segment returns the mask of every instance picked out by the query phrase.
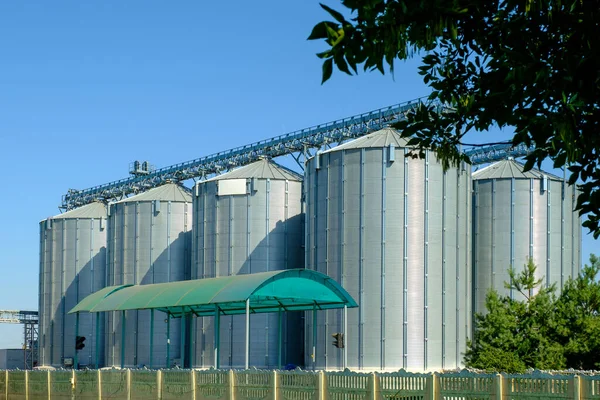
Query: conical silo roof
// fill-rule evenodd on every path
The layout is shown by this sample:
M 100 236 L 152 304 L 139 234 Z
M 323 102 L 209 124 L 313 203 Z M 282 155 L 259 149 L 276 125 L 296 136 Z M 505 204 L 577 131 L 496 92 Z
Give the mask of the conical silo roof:
M 522 179 L 541 178 L 545 176 L 551 179 L 558 180 L 562 180 L 562 178 L 544 172 L 537 169 L 532 169 L 528 171 L 524 172 L 524 165 L 512 159 L 507 159 L 496 162 L 473 173 L 473 180 L 492 179 L 498 179 L 509 178 Z
M 89 218 L 89 219 L 96 218 L 101 218 L 107 216 L 107 208 L 105 204 L 101 202 L 96 201 L 61 214 L 51 217 L 53 219 L 66 219 Z
M 279 180 L 302 181 L 302 176 L 268 159 L 262 159 L 255 162 L 227 173 L 212 178 L 207 181 L 213 181 L 227 179 L 240 179 L 249 178 L 270 179 Z
M 116 203 L 136 202 L 141 201 L 152 201 L 157 200 L 161 201 L 184 202 L 191 202 L 192 198 L 190 192 L 184 187 L 178 184 L 172 183 L 168 183 L 147 191 L 122 200 Z
M 342 150 L 365 148 L 380 148 L 388 146 L 393 143 L 398 148 L 407 147 L 408 139 L 402 138 L 400 134 L 397 130 L 390 128 L 384 128 L 382 129 L 340 145 L 322 153 L 324 153 Z

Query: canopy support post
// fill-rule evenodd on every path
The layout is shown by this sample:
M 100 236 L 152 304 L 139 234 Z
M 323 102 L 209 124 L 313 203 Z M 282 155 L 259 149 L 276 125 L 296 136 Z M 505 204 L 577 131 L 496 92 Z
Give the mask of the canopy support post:
M 100 351 L 100 313 L 97 312 L 95 316 L 95 325 L 96 323 L 95 332 L 95 368 L 99 370 L 100 363 L 99 365 Z
M 220 355 L 219 351 L 220 345 L 220 310 L 218 306 L 215 308 L 214 323 L 214 344 L 215 342 L 214 355 L 215 359 L 214 361 L 215 369 L 219 369 L 220 365 L 219 361 Z
M 347 332 L 348 328 L 347 321 L 347 305 L 344 305 L 343 314 L 344 327 L 343 328 L 344 337 L 347 338 Z M 347 347 L 348 346 L 344 345 L 343 352 L 343 369 L 345 370 L 347 367 Z
M 180 357 L 180 368 L 185 368 L 185 354 L 186 334 L 185 323 L 186 315 L 184 310 L 182 308 L 182 315 L 180 318 L 180 353 L 179 351 Z
M 313 370 L 316 370 L 316 351 L 317 329 L 317 308 L 316 303 L 313 307 L 313 311 L 312 342 L 312 354 Z
M 245 369 L 247 370 L 249 367 L 249 354 L 250 334 L 250 322 L 249 318 L 250 314 L 250 302 L 249 297 L 246 301 L 246 311 L 245 344 Z
M 282 352 L 283 330 L 283 316 L 282 307 L 279 307 L 278 317 L 278 367 L 281 371 L 282 367 Z
M 75 332 L 76 339 L 75 343 L 77 343 L 77 339 L 79 335 L 79 312 L 76 313 Z M 73 368 L 76 370 L 78 369 L 78 351 L 80 351 L 76 348 L 75 347 L 74 364 Z M 34 344 L 32 342 L 31 346 L 33 347 Z
M 150 309 L 150 347 L 149 362 L 149 366 L 151 370 L 153 366 L 153 361 L 154 341 L 154 309 Z
M 121 368 L 124 368 L 125 360 L 125 349 L 126 335 L 125 337 L 126 331 L 126 311 L 124 310 L 122 311 L 121 320 Z
M 170 321 L 171 317 L 169 313 L 167 313 L 167 340 L 166 359 L 166 368 L 170 368 Z

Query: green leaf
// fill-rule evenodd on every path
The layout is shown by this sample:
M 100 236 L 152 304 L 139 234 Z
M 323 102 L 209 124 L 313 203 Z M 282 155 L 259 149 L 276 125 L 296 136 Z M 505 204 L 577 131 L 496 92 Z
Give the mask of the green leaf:
M 328 80 L 329 80 L 332 74 L 333 58 L 328 58 L 330 59 L 325 60 L 323 64 L 322 71 L 322 80 L 321 84 L 323 84 Z
M 339 22 L 343 24 L 347 24 L 347 22 L 341 13 L 321 3 L 319 3 L 321 7 L 325 10 L 335 19 Z
M 328 28 L 333 29 L 337 29 L 337 25 L 331 22 L 327 21 L 322 21 L 314 26 L 311 33 L 307 39 L 307 40 L 328 39 Z

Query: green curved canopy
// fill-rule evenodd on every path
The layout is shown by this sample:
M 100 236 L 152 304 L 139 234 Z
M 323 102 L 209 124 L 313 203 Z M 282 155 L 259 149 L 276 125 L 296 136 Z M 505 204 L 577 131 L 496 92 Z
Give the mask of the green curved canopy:
M 346 306 L 350 308 L 357 307 L 357 303 L 337 282 L 328 276 L 315 271 L 303 269 L 294 269 L 259 273 L 155 284 L 132 286 L 128 285 L 105 288 L 88 296 L 75 306 L 69 313 L 156 309 L 167 313 L 174 317 L 180 317 L 186 314 L 193 314 L 197 316 L 213 316 L 217 310 L 223 315 L 245 314 L 246 308 L 246 300 L 249 300 L 251 313 L 311 310 L 316 308 L 320 310 L 342 308 Z

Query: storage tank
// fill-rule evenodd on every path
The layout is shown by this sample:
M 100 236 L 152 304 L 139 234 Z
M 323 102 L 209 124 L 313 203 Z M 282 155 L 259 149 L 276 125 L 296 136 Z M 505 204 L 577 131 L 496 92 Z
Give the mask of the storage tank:
M 306 348 L 316 350 L 315 367 L 320 369 L 395 370 L 402 368 L 414 371 L 436 370 L 460 366 L 471 326 L 471 256 L 470 239 L 471 217 L 471 170 L 465 166 L 444 171 L 433 152 L 425 151 L 425 159 L 411 158 L 407 143 L 396 130 L 386 128 L 318 154 L 308 161 L 305 174 L 306 228 L 306 267 L 332 276 L 359 302 L 359 308 L 345 311 L 337 310 L 317 312 L 317 342 L 312 341 L 312 313 L 307 311 Z M 345 333 L 345 349 L 332 346 L 333 333 Z M 306 365 L 312 366 L 311 352 L 306 351 Z
M 537 276 L 544 279 L 543 284 L 548 285 L 556 283 L 559 290 L 569 277 L 578 275 L 581 264 L 581 222 L 577 212 L 573 211 L 577 195 L 575 186 L 569 186 L 564 179 L 535 169 L 524 172 L 523 165 L 509 158 L 492 164 L 473 173 L 474 198 L 473 219 L 474 261 L 474 312 L 485 312 L 485 296 L 491 287 L 515 299 L 523 299 L 522 295 L 516 291 L 505 289 L 504 282 L 509 282 L 508 270 L 511 265 L 519 272 L 531 257 L 537 266 Z
M 173 183 L 169 183 L 110 205 L 108 240 L 108 285 L 162 283 L 189 279 L 192 211 L 190 191 L 184 187 Z M 186 319 L 168 319 L 165 314 L 159 311 L 142 310 L 126 312 L 124 365 L 128 367 L 148 366 L 159 367 L 183 366 L 185 354 L 181 354 L 180 346 L 182 333 L 181 327 Z M 121 312 L 107 313 L 107 347 L 106 362 L 108 366 L 121 366 L 122 318 Z M 170 346 L 167 350 L 167 331 L 169 331 Z M 150 334 L 152 318 L 154 322 L 152 339 Z M 170 358 L 167 363 L 167 351 Z
M 40 365 L 62 367 L 65 358 L 75 358 L 75 327 L 76 315 L 66 315 L 81 299 L 105 286 L 106 269 L 106 223 L 107 209 L 103 203 L 95 202 L 47 219 L 40 222 L 40 264 L 39 287 L 39 344 L 38 360 Z M 86 337 L 85 346 L 79 353 L 79 365 L 84 366 L 94 366 L 96 361 L 96 320 L 94 315 L 81 313 L 79 323 L 79 336 Z M 103 362 L 104 344 L 102 335 L 99 350 L 99 361 Z M 104 318 L 101 314 L 99 321 L 101 333 L 104 326 Z
M 303 233 L 301 201 L 303 177 L 267 159 L 263 159 L 206 181 L 200 182 L 195 186 L 194 203 L 193 278 L 205 278 L 262 272 L 303 267 Z M 278 313 L 268 314 L 256 314 L 251 316 L 250 354 L 249 365 L 258 368 L 276 368 L 278 363 Z M 245 359 L 245 315 L 221 317 L 219 360 L 222 367 L 244 368 Z M 196 356 L 194 365 L 198 367 L 214 367 L 214 322 L 212 316 L 196 320 Z M 283 314 L 286 337 L 282 357 L 283 364 L 300 362 L 302 350 L 300 312 Z

